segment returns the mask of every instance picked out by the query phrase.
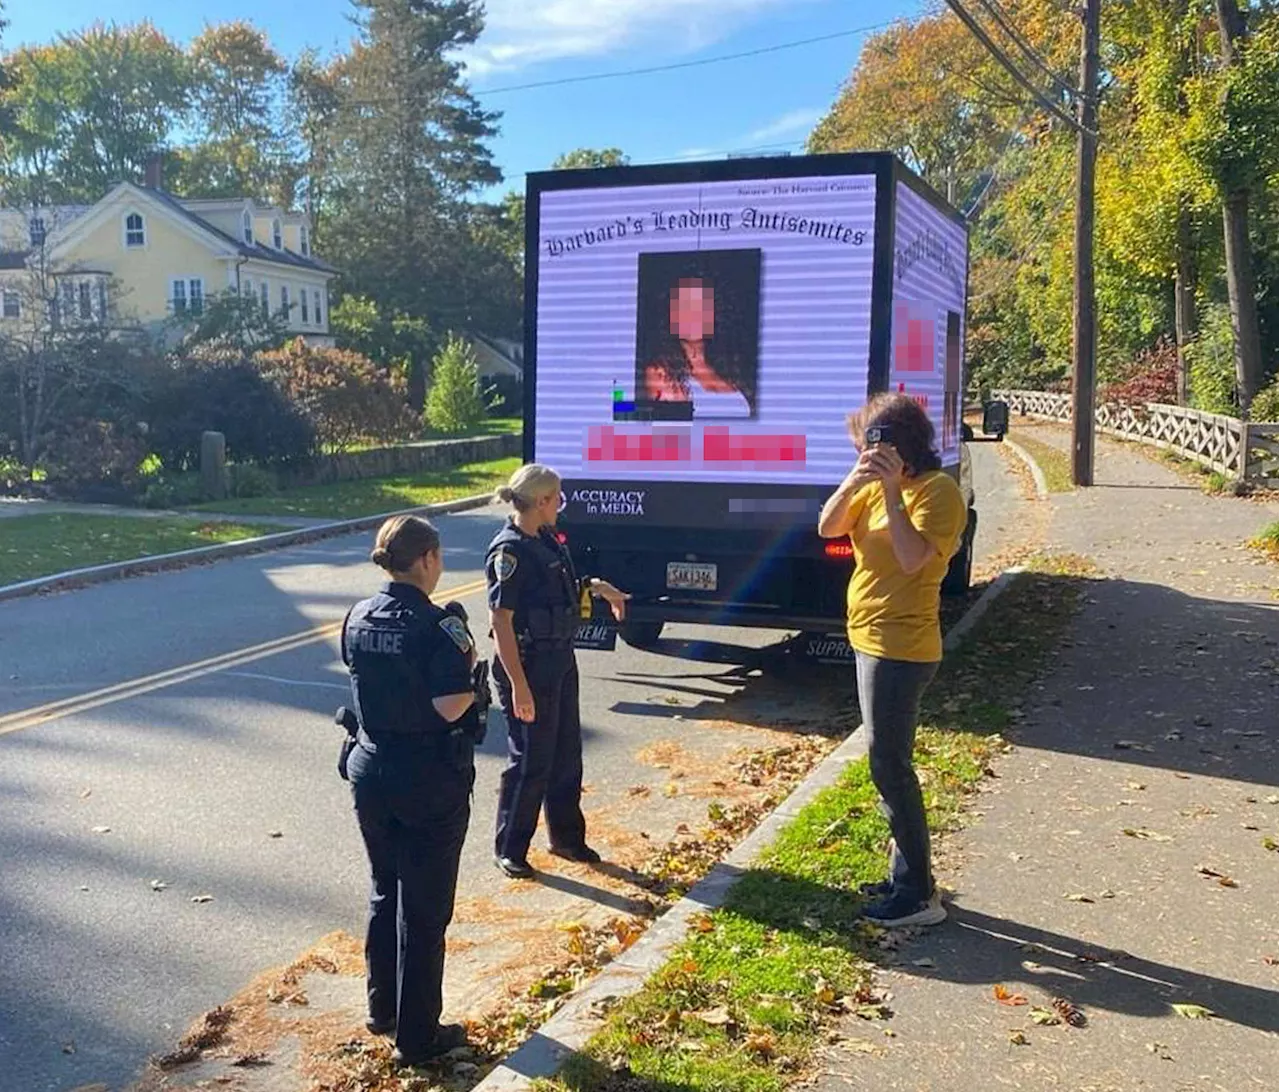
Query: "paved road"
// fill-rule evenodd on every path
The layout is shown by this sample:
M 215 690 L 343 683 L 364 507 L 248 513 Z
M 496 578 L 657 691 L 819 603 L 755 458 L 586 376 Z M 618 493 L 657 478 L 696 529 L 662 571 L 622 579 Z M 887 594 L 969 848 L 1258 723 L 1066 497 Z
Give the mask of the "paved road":
M 0 605 L 0 1027 L 0 1088 L 7 1092 L 59 1092 L 90 1082 L 125 1085 L 148 1055 L 167 1048 L 195 1016 L 235 993 L 261 969 L 284 963 L 331 929 L 362 930 L 365 865 L 346 795 L 332 768 L 339 735 L 326 721 L 347 690 L 334 639 L 321 632 L 378 583 L 363 535 Z M 731 744 L 750 742 L 745 726 L 713 734 L 702 724 L 721 717 L 749 724 L 796 715 L 788 697 L 766 709 L 750 695 L 751 682 L 725 668 L 779 637 L 777 632 L 677 628 L 659 653 L 582 654 L 587 762 L 601 839 L 610 842 L 606 818 L 637 777 L 636 753 L 678 741 L 688 755 L 722 762 Z M 504 881 L 486 862 L 503 733 L 496 723 L 479 761 L 475 816 L 464 857 L 462 896 L 473 901 L 501 892 Z M 1019 499 L 992 447 L 975 447 L 975 483 L 984 503 L 980 554 L 1001 550 L 1019 528 Z M 474 587 L 499 513 L 487 509 L 440 519 L 446 550 L 444 589 Z M 125 691 L 43 722 L 20 712 L 127 683 Z M 654 822 L 693 817 L 705 804 L 655 801 Z M 216 659 L 275 640 L 283 649 L 255 659 Z M 608 903 L 610 895 L 578 884 L 582 897 Z M 479 613 L 483 597 L 473 591 L 464 600 Z

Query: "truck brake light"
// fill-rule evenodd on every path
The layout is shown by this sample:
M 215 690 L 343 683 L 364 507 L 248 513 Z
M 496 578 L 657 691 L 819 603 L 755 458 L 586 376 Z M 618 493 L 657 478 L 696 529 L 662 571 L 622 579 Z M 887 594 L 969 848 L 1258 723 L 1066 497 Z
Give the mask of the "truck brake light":
M 837 559 L 845 559 L 853 557 L 853 549 L 851 544 L 847 542 L 833 541 L 825 544 L 824 549 L 825 555 L 830 558 Z

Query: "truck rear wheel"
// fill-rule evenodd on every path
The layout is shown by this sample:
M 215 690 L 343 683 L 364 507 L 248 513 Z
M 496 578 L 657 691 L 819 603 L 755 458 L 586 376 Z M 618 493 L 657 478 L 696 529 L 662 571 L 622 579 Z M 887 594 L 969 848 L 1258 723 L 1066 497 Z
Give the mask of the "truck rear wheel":
M 624 621 L 620 627 L 619 632 L 625 642 L 635 648 L 644 649 L 652 648 L 660 639 L 664 626 L 663 621 Z
M 970 588 L 973 562 L 974 542 L 977 520 L 977 512 L 969 508 L 967 525 L 960 549 L 952 559 L 941 586 L 942 594 L 950 596 L 964 596 Z

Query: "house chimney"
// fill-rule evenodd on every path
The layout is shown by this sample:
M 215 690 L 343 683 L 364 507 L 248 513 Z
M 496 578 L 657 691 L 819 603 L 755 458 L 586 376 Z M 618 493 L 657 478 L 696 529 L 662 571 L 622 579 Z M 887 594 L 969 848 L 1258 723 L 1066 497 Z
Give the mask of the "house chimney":
M 158 190 L 162 188 L 163 180 L 163 160 L 161 154 L 155 153 L 148 158 L 145 166 L 144 185 L 149 188 Z

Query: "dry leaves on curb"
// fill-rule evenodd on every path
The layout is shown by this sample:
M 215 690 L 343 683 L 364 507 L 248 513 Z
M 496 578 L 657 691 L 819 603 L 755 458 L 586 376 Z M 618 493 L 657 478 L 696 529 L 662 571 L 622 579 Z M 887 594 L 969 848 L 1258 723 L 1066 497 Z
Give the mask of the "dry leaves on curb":
M 1170 1006 L 1176 1014 L 1183 1018 L 1196 1020 L 1214 1018 L 1217 1014 L 1211 1010 L 1201 1005 L 1190 1003 L 1174 1003 Z

